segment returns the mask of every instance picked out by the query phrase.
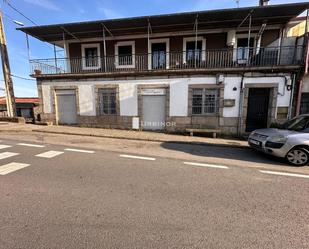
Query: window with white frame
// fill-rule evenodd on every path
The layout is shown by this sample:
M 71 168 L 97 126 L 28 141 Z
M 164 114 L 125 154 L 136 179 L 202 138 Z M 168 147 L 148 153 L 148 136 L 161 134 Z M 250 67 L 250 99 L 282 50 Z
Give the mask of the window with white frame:
M 196 63 L 201 63 L 199 62 L 205 61 L 206 47 L 206 39 L 202 37 L 187 37 L 183 38 L 183 61 L 188 64 L 196 65 Z
M 148 47 L 148 68 L 149 70 L 154 69 L 168 69 L 169 67 L 169 61 L 170 55 L 169 51 L 170 47 L 169 38 L 165 38 L 161 39 L 153 39 L 149 40 Z
M 99 92 L 99 111 L 100 115 L 116 115 L 117 113 L 117 92 L 116 88 L 101 88 L 103 89 L 99 89 L 98 94 Z
M 117 42 L 115 46 L 115 64 L 116 68 L 134 68 L 135 66 L 135 42 L 133 41 L 127 41 L 125 42 Z
M 100 44 L 98 43 L 94 44 L 82 44 L 82 63 L 83 69 L 98 69 L 101 67 L 100 48 Z
M 234 48 L 233 57 L 233 61 L 236 61 L 240 64 L 247 63 L 248 60 L 253 53 L 254 47 L 256 46 L 254 37 L 257 35 L 254 33 L 252 33 L 249 42 L 249 49 L 248 46 L 248 34 L 236 34 L 236 39 L 233 48 Z
M 243 60 L 247 60 L 249 57 L 250 51 L 252 54 L 254 43 L 254 38 L 251 37 L 249 41 L 249 48 L 248 45 L 248 38 L 238 38 L 237 41 L 237 60 L 239 61 Z
M 216 89 L 198 88 L 194 88 L 192 91 L 192 114 L 194 115 L 217 114 L 218 112 L 219 103 L 218 90 Z

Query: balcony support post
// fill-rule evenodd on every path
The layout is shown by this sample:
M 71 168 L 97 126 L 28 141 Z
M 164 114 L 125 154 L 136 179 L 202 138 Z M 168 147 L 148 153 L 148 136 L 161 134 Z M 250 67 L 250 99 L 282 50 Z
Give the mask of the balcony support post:
M 58 68 L 57 63 L 57 59 L 56 46 L 57 45 L 53 44 L 54 54 L 55 64 L 56 70 Z
M 30 61 L 30 51 L 29 38 L 27 33 L 26 35 L 26 41 L 27 51 L 28 61 Z
M 194 63 L 196 69 L 197 66 L 197 50 L 198 34 L 198 13 L 195 20 L 194 28 L 195 30 L 195 46 L 194 59 Z
M 279 37 L 280 35 L 279 39 L 279 43 L 278 41 L 279 50 L 277 60 L 277 65 L 280 65 L 281 58 L 282 46 L 283 30 L 283 28 L 280 29 Z
M 309 9 L 307 9 L 306 14 L 306 18 L 305 27 L 305 31 L 304 29 L 305 35 L 308 31 L 308 21 Z
M 103 25 L 103 51 L 104 55 L 103 53 L 104 63 L 104 69 L 105 73 L 107 71 L 106 66 L 107 66 L 107 62 L 106 59 L 107 61 L 106 48 L 106 37 L 105 32 L 105 28 Z
M 26 39 L 27 53 L 28 60 L 30 63 L 30 51 L 29 38 L 27 33 L 26 35 Z M 31 62 L 29 68 L 29 69 L 32 74 Z
M 248 37 L 247 50 L 248 56 L 247 60 L 247 64 L 250 64 L 250 44 L 251 32 L 252 16 L 250 12 L 249 19 L 248 33 Z
M 148 49 L 146 50 L 151 51 L 149 52 L 151 53 L 147 52 L 148 66 L 148 70 L 151 70 L 152 68 L 152 50 L 150 42 L 150 34 L 152 33 L 151 24 L 149 18 L 148 19 L 147 35 L 147 47 Z

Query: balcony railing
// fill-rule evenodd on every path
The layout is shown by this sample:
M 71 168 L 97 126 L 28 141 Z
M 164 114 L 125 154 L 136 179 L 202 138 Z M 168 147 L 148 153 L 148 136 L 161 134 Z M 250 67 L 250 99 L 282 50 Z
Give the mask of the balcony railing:
M 304 60 L 304 46 L 287 46 L 285 47 L 246 48 L 210 50 L 203 51 L 171 52 L 167 53 L 163 52 L 151 54 L 139 54 L 123 56 L 113 56 L 82 58 L 68 58 L 46 59 L 36 59 L 30 60 L 32 74 L 38 75 L 41 74 L 47 75 L 52 74 L 72 74 L 95 73 L 111 73 L 131 71 L 132 72 L 137 72 L 167 70 L 215 69 L 234 68 L 259 67 L 292 66 L 299 66 L 303 64 Z

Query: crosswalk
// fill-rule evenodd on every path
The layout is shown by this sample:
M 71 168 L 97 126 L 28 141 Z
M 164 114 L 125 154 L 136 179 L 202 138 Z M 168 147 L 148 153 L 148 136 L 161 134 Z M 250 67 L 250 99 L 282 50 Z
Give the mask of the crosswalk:
M 21 163 L 11 162 L 13 163 L 9 163 L 4 165 L 0 167 L 0 175 L 6 175 L 13 172 L 29 166 L 31 165 L 29 164 Z
M 49 151 L 42 153 L 36 155 L 36 157 L 48 158 L 52 158 L 62 154 L 65 152 L 50 150 L 52 151 Z
M 22 152 L 19 153 L 10 151 L 20 147 L 27 147 L 31 148 L 35 150 L 34 155 L 33 153 L 34 158 L 41 158 L 41 160 L 45 160 L 52 159 L 59 156 L 63 155 L 65 153 L 79 153 L 92 154 L 96 151 L 87 150 L 72 148 L 65 148 L 61 150 L 48 150 L 48 145 L 43 144 L 27 143 L 5 144 L 0 141 L 0 177 L 1 177 L 25 168 L 31 166 L 31 164 L 26 162 L 19 162 L 22 160 L 27 162 L 27 157 L 23 157 L 21 160 L 20 157 L 16 157 L 23 154 Z M 12 158 L 12 162 L 2 162 L 4 161 Z

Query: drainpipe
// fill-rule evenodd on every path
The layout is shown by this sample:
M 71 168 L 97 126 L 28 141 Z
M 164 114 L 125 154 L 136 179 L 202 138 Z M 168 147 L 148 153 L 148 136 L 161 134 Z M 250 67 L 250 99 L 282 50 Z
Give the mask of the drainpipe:
M 242 131 L 242 123 L 243 119 L 242 121 L 243 107 L 243 96 L 244 98 L 243 90 L 243 86 L 244 76 L 245 78 L 244 73 L 242 75 L 240 87 L 239 104 L 239 108 L 238 125 L 238 129 L 237 133 L 240 138 Z
M 294 95 L 295 88 L 296 74 L 293 74 L 291 85 L 292 85 L 291 94 L 289 106 L 288 113 L 288 117 L 286 118 L 291 119 L 292 115 L 292 110 Z
M 303 76 L 299 82 L 299 86 L 297 96 L 296 111 L 295 115 L 296 114 L 297 117 L 300 113 L 300 109 L 301 97 L 302 93 L 303 81 Z

